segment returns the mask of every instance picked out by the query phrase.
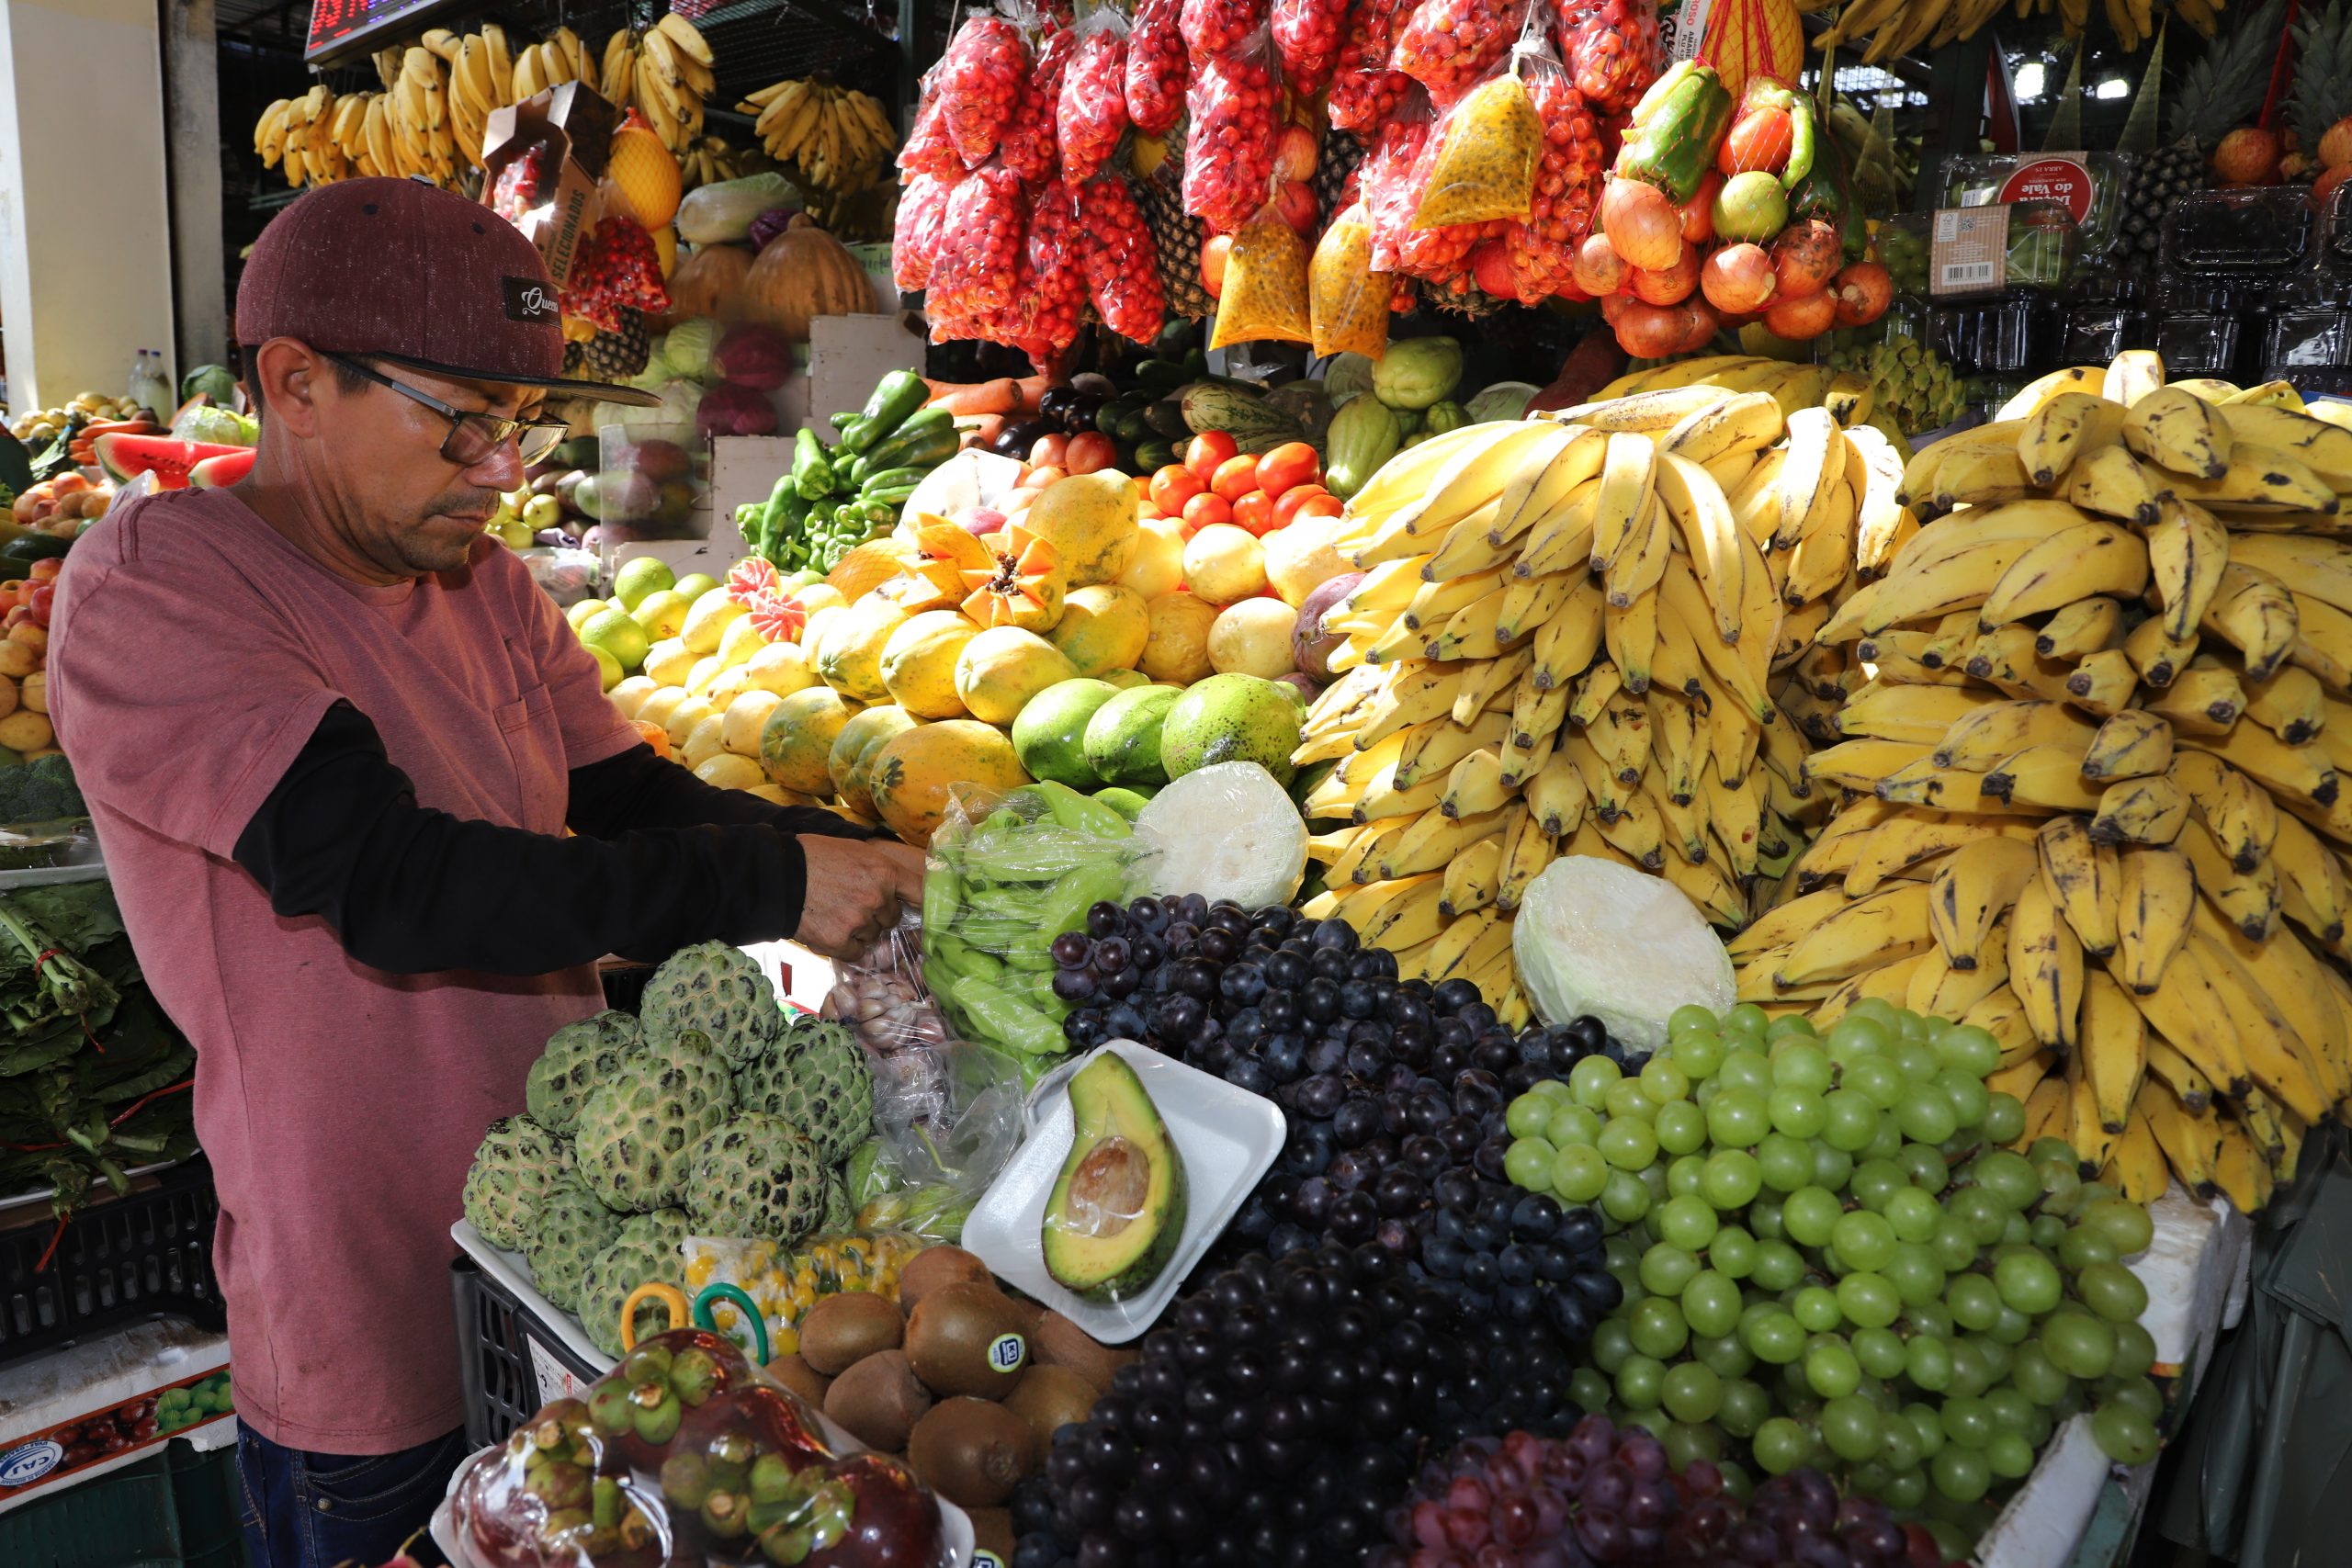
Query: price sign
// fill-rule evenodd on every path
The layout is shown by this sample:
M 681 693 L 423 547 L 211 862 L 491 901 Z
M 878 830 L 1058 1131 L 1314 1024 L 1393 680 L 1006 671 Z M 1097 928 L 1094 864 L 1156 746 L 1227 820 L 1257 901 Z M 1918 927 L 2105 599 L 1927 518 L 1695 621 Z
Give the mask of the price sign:
M 305 51 L 305 62 L 316 62 L 330 57 L 345 56 L 364 46 L 381 47 L 390 32 L 413 33 L 429 14 L 455 8 L 461 0 L 314 0 Z
M 2029 160 L 2021 164 L 2002 186 L 1996 199 L 2006 204 L 2031 200 L 2053 200 L 2065 204 L 2078 226 L 2087 220 L 2097 188 L 2088 166 L 2075 159 L 2060 155 Z

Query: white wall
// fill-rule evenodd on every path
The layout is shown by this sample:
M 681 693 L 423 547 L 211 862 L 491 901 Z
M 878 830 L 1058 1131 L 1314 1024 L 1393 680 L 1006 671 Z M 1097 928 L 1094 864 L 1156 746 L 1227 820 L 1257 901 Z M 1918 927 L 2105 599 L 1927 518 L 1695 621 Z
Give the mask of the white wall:
M 53 405 L 85 389 L 120 395 L 138 348 L 163 349 L 176 375 L 160 44 L 154 0 L 0 0 L 0 332 L 5 332 L 9 401 L 15 410 Z

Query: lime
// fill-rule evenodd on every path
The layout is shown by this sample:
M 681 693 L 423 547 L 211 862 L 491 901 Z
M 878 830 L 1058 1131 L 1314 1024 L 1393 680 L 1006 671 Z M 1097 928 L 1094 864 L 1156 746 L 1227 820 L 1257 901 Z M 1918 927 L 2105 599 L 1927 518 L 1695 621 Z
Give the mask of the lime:
M 682 631 L 692 600 L 674 590 L 662 590 L 651 593 L 639 603 L 631 613 L 639 624 L 655 639 L 677 637 Z
M 595 615 L 613 606 L 605 601 L 590 598 L 581 601 L 571 606 L 565 612 L 567 621 L 576 631 Z M 628 606 L 619 606 L 625 610 Z
M 634 611 L 642 601 L 655 592 L 673 588 L 677 580 L 671 567 L 658 557 L 645 556 L 633 558 L 622 565 L 616 577 L 614 598 L 624 609 Z
M 706 573 L 696 572 L 677 580 L 672 590 L 690 603 L 717 589 L 719 585 L 716 579 Z
M 598 664 L 602 677 L 601 689 L 608 694 L 626 678 L 626 672 L 619 660 L 605 648 L 592 644 L 587 646 L 587 650 Z
M 590 619 L 579 629 L 582 642 L 594 649 L 600 649 L 610 655 L 624 671 L 638 668 L 644 660 L 653 641 L 644 626 L 622 611 L 608 608 Z

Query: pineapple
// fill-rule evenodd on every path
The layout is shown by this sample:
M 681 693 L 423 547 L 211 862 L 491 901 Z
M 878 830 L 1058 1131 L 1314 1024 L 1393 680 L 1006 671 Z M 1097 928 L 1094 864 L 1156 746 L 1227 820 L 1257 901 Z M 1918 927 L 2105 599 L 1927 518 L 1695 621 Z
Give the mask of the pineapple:
M 2332 0 L 2324 9 L 2305 6 L 2292 24 L 2296 53 L 2294 77 L 2288 99 L 2289 122 L 2297 135 L 2302 152 L 2331 167 L 2327 154 L 2343 151 L 2326 142 L 2328 130 L 2352 112 L 2352 6 L 2344 0 Z
M 2231 129 L 2250 119 L 2259 109 L 2267 86 L 2286 0 L 2267 0 L 2230 32 L 2216 39 L 2182 76 L 2165 118 L 2169 143 L 2140 155 L 2116 257 L 2125 265 L 2154 265 L 2158 257 L 2164 216 L 2175 198 L 2204 187 L 2210 152 Z M 2160 69 L 2151 69 L 2143 92 L 2157 92 Z
M 650 337 L 641 311 L 624 308 L 621 312 L 622 327 L 618 333 L 599 332 L 584 342 L 567 342 L 563 375 L 569 378 L 609 382 L 622 381 L 643 371 L 650 361 Z
M 1215 314 L 1216 301 L 1207 293 L 1201 277 L 1200 263 L 1208 231 L 1201 220 L 1183 213 L 1182 196 L 1182 172 L 1178 141 L 1171 136 L 1166 158 L 1150 176 L 1139 176 L 1131 182 L 1137 206 L 1152 233 L 1165 299 L 1170 317 L 1204 319 Z

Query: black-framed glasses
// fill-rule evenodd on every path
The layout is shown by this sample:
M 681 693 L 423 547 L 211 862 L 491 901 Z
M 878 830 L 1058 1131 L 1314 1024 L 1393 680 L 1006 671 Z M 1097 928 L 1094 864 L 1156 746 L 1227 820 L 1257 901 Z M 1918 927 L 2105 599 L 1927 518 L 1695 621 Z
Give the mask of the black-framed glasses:
M 370 381 L 398 392 L 450 421 L 450 429 L 439 448 L 442 458 L 463 468 L 482 462 L 510 439 L 515 440 L 522 461 L 527 467 L 543 459 L 568 436 L 569 425 L 559 422 L 528 422 L 503 418 L 485 412 L 461 410 L 379 371 L 356 358 L 338 353 L 327 353 L 326 357 Z

